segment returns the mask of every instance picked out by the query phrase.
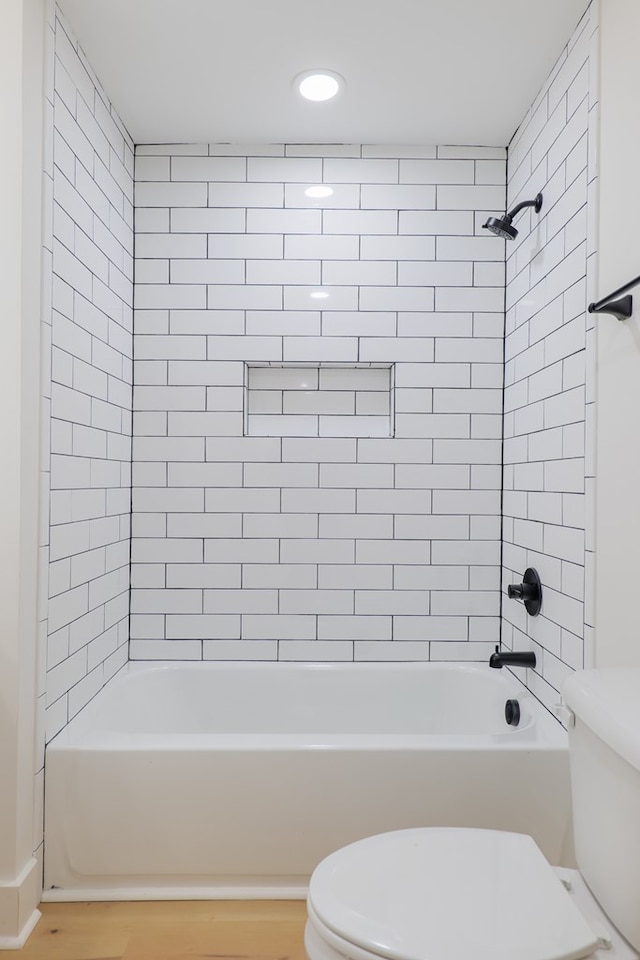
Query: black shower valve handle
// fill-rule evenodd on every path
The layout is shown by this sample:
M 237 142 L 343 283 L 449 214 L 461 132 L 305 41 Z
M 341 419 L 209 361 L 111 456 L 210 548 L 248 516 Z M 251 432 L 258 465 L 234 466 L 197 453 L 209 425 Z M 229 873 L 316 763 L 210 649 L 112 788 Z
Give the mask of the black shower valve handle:
M 522 583 L 516 584 L 510 584 L 507 588 L 507 594 L 509 598 L 519 600 L 523 602 L 528 614 L 535 617 L 540 611 L 542 602 L 542 590 L 540 578 L 536 570 L 528 567 L 524 574 Z
M 523 582 L 519 584 L 512 584 L 508 585 L 507 590 L 508 597 L 511 599 L 525 600 L 534 599 L 537 595 L 538 591 L 536 585 L 531 583 Z

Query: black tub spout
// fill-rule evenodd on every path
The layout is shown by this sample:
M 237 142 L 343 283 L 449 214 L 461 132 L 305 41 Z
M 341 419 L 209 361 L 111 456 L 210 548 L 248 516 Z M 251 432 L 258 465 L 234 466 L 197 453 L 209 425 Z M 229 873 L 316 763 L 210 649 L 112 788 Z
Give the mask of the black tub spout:
M 504 666 L 536 667 L 536 656 L 534 652 L 530 651 L 519 652 L 509 651 L 500 651 L 497 645 L 495 651 L 490 657 L 489 662 L 489 667 L 501 669 Z

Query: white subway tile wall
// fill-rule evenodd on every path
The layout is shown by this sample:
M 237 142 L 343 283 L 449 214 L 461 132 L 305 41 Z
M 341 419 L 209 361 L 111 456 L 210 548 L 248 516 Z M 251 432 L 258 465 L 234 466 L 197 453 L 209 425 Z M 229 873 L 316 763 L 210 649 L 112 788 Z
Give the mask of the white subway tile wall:
M 252 148 L 221 145 L 151 145 L 136 148 L 136 250 L 131 658 L 332 660 L 485 659 L 498 638 L 500 595 L 500 515 L 504 269 L 504 242 L 482 234 L 483 218 L 504 207 L 505 155 L 504 149 L 286 145 Z M 304 194 L 309 185 L 330 184 L 334 194 L 321 200 Z M 80 425 L 89 426 L 90 409 L 82 407 Z
M 591 664 L 592 611 L 585 604 L 593 589 L 590 581 L 594 548 L 592 526 L 583 506 L 594 481 L 593 437 L 586 424 L 593 421 L 593 319 L 585 311 L 594 283 L 596 250 L 590 225 L 594 206 L 586 204 L 597 174 L 595 130 L 598 106 L 595 98 L 598 48 L 597 4 L 591 4 L 508 148 L 508 194 L 510 206 L 541 191 L 545 197 L 540 215 L 527 211 L 517 218 L 519 237 L 507 246 L 505 417 L 503 586 L 519 581 L 527 565 L 537 568 L 543 584 L 543 604 L 540 616 L 531 619 L 520 603 L 503 598 L 503 640 L 508 648 L 535 650 L 539 661 L 536 671 L 527 670 L 528 686 L 548 707 L 558 701 L 558 692 L 567 673 Z
M 50 289 L 45 291 L 45 350 L 43 364 L 43 523 L 41 580 L 49 602 L 41 603 L 47 638 L 42 651 L 46 708 L 46 737 L 53 737 L 128 659 L 133 298 L 133 145 L 61 14 L 51 3 L 48 16 L 47 124 L 45 165 L 46 209 L 53 212 L 45 221 L 45 273 Z

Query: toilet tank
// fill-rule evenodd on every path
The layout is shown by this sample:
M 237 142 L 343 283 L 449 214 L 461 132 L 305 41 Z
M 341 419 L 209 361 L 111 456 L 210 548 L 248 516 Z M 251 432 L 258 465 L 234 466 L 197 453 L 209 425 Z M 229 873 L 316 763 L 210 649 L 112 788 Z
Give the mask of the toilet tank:
M 575 716 L 575 724 L 569 728 L 569 748 L 576 861 L 587 884 L 612 922 L 635 949 L 640 951 L 640 668 L 605 668 L 581 671 L 571 676 L 564 685 L 563 699 Z

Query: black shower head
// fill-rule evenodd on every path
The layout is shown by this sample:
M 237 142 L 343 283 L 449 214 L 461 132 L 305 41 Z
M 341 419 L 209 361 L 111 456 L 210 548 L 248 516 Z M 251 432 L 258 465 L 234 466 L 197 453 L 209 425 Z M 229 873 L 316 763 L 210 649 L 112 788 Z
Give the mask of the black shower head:
M 542 206 L 542 202 L 543 198 L 540 192 L 534 200 L 521 202 L 508 213 L 499 218 L 493 217 L 489 217 L 483 227 L 489 230 L 496 235 L 504 239 L 514 240 L 518 236 L 518 231 L 512 224 L 513 217 L 523 209 L 527 207 L 534 207 L 535 212 L 539 213 Z
M 490 217 L 483 226 L 497 236 L 506 239 L 514 240 L 519 232 L 512 224 L 512 218 L 507 213 L 502 218 Z

